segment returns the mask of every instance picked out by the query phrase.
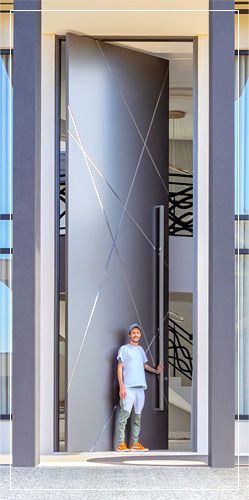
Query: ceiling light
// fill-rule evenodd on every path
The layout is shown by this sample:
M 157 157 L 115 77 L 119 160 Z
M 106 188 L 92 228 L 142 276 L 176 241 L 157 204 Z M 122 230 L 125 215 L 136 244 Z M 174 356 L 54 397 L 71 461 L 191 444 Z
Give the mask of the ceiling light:
M 185 117 L 186 116 L 186 112 L 185 111 L 177 110 L 170 110 L 169 113 L 169 119 L 180 119 Z

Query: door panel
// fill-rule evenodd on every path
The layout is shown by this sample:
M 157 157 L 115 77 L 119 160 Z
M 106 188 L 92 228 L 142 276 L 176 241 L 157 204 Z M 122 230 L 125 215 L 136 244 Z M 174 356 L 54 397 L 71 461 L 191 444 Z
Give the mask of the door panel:
M 67 433 L 68 451 L 112 450 L 114 445 L 114 424 L 117 413 L 118 391 L 116 372 L 116 357 L 119 346 L 128 342 L 127 326 L 135 321 L 141 322 L 145 334 L 141 343 L 146 351 L 149 362 L 152 366 L 158 362 L 158 313 L 158 248 L 155 252 L 157 227 L 155 209 L 159 205 L 163 205 L 165 213 L 165 256 L 164 317 L 168 309 L 168 243 L 167 220 L 168 206 L 167 183 L 168 159 L 168 61 L 88 38 L 70 34 L 67 37 L 67 98 L 68 102 L 67 137 L 67 279 Z M 165 403 L 163 411 L 155 410 L 158 403 L 158 379 L 153 375 L 147 374 L 146 404 L 143 411 L 141 439 L 152 449 L 166 449 L 168 439 L 167 383 L 165 379 Z M 167 376 L 167 322 L 165 318 L 164 325 L 164 367 Z

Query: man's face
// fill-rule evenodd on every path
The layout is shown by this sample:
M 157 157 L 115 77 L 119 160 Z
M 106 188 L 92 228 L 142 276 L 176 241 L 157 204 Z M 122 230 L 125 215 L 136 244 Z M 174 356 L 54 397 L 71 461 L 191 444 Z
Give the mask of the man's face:
M 141 337 L 141 332 L 139 328 L 136 327 L 134 328 L 130 331 L 129 335 L 133 343 L 138 343 Z

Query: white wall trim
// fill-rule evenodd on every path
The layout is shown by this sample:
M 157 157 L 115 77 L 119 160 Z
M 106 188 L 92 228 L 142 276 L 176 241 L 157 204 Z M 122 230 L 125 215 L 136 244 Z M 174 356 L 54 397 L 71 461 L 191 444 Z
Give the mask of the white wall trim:
M 41 454 L 45 454 L 53 452 L 54 384 L 54 239 L 55 217 L 55 167 L 54 162 L 55 134 L 54 130 L 55 116 L 55 35 L 42 35 L 42 96 L 41 119 L 41 316 L 41 375 L 40 438 Z
M 240 420 L 235 422 L 235 455 L 245 455 L 249 456 L 249 421 L 247 420 Z
M 208 225 L 209 203 L 209 192 L 208 188 L 209 172 L 209 93 L 209 42 L 208 35 L 202 35 L 198 37 L 198 183 L 197 196 L 198 210 L 197 233 L 198 258 L 197 271 L 197 291 L 198 295 L 197 314 L 197 332 L 198 336 L 197 355 L 197 452 L 204 454 L 208 454 L 208 281 L 209 243 Z

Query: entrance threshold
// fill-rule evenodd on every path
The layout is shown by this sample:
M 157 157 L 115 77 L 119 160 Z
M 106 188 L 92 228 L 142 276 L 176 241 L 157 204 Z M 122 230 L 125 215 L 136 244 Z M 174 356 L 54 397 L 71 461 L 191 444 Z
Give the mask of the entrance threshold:
M 59 466 L 63 467 L 80 466 L 108 466 L 160 466 L 192 466 L 206 466 L 208 463 L 208 456 L 199 455 L 195 452 L 174 452 L 166 450 L 143 452 L 136 452 L 122 453 L 113 451 L 111 452 L 85 452 L 72 454 L 68 453 L 54 453 L 53 455 L 41 456 L 41 461 L 40 466 Z

